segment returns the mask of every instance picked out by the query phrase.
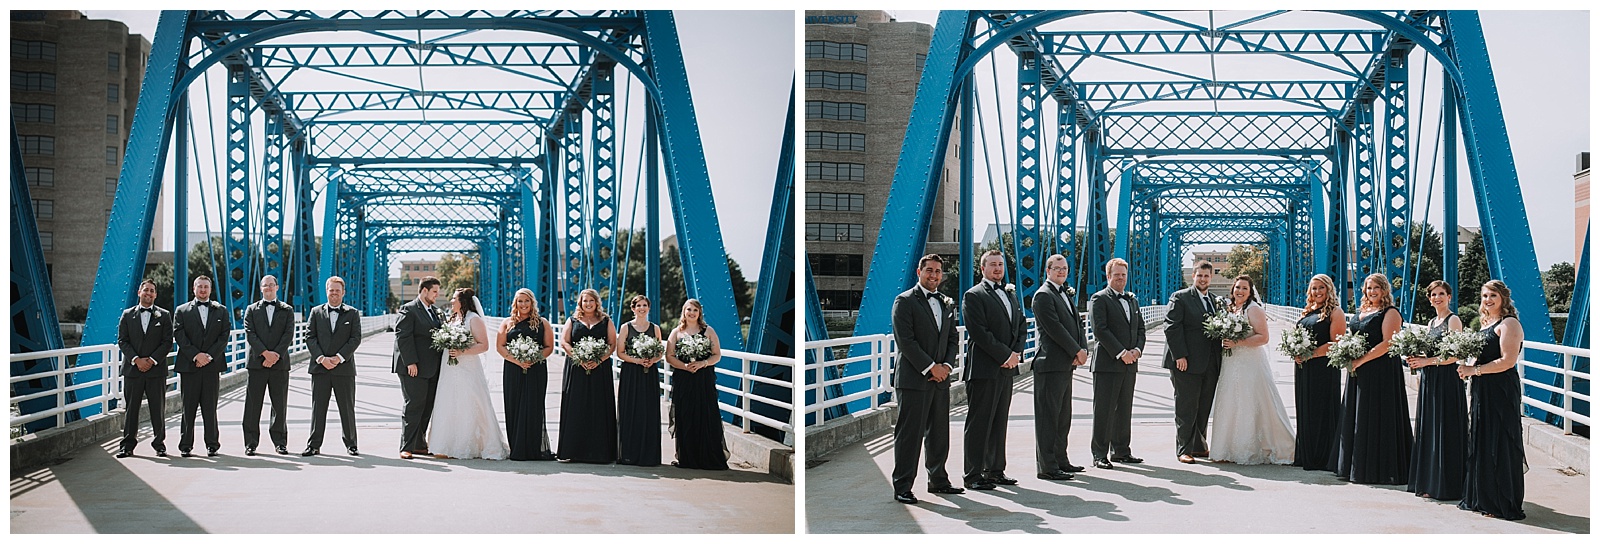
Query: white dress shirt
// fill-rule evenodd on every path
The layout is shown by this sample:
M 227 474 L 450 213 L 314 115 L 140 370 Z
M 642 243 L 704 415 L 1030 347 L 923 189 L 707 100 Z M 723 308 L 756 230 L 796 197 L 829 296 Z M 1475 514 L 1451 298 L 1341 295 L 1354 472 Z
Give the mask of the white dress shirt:
M 197 308 L 198 308 L 201 320 L 202 328 L 204 328 L 207 324 L 209 316 L 209 302 L 204 300 L 199 300 L 196 304 Z
M 148 332 L 148 328 L 152 318 L 154 306 L 140 306 L 140 317 L 142 329 L 144 332 Z
M 1012 308 L 1009 302 L 1009 297 L 1004 288 L 1004 284 L 987 280 L 985 280 L 991 290 L 998 296 L 1006 310 L 1008 322 L 1012 312 Z

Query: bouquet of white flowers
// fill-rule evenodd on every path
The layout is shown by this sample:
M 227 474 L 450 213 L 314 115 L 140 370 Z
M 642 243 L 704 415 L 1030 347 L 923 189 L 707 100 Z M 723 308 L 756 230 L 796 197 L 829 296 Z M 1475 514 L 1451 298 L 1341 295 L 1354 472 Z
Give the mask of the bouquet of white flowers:
M 577 342 L 573 347 L 573 352 L 569 354 L 574 364 L 579 364 L 585 362 L 599 362 L 609 348 L 609 345 L 604 341 L 591 337 L 585 337 Z M 589 369 L 585 369 L 587 375 L 593 372 Z
M 1207 337 L 1219 340 L 1232 340 L 1237 341 L 1249 336 L 1253 333 L 1253 329 L 1248 320 L 1241 314 L 1236 314 L 1225 311 L 1218 311 L 1205 319 L 1203 323 L 1204 333 Z M 1231 349 L 1224 349 L 1224 355 L 1231 355 Z
M 440 351 L 457 350 L 464 350 L 474 345 L 476 341 L 466 324 L 448 321 L 433 331 L 432 338 L 432 347 Z M 459 364 L 457 358 L 451 356 L 446 364 L 453 365 Z
M 651 360 L 664 354 L 665 347 L 662 342 L 655 337 L 641 334 L 633 337 L 626 349 L 627 353 L 631 356 L 647 360 Z M 651 373 L 654 369 L 654 364 L 646 367 L 645 373 Z
M 1316 348 L 1311 331 L 1302 326 L 1295 326 L 1286 329 L 1281 333 L 1278 348 L 1281 352 L 1292 358 L 1297 360 L 1296 365 L 1300 364 L 1300 361 L 1309 358 Z
M 542 345 L 531 337 L 524 336 L 507 342 L 506 349 L 513 359 L 520 362 L 531 362 L 535 364 L 542 363 L 543 359 L 542 353 L 543 349 Z M 521 373 L 526 374 L 529 369 L 523 368 Z
M 1335 339 L 1329 349 L 1328 356 L 1330 366 L 1346 370 L 1354 377 L 1355 371 L 1353 361 L 1362 356 L 1368 351 L 1366 334 L 1356 331 L 1348 331 Z
M 677 358 L 685 363 L 706 360 L 711 356 L 711 343 L 707 337 L 700 335 L 683 335 L 678 338 L 675 346 Z
M 1390 340 L 1389 353 L 1403 359 L 1415 357 L 1430 357 L 1436 352 L 1437 348 L 1432 337 L 1424 330 L 1412 327 L 1403 327 Z M 1417 374 L 1417 369 L 1410 369 L 1412 374 Z
M 1454 358 L 1470 366 L 1474 364 L 1483 351 L 1484 337 L 1480 332 L 1463 330 L 1445 333 L 1438 343 L 1438 353 L 1439 357 Z

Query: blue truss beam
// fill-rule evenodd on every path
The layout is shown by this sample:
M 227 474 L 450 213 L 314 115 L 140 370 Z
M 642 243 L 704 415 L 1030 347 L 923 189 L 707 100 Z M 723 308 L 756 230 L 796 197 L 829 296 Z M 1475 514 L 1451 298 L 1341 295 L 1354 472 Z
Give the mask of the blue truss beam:
M 1412 315 L 1414 290 L 1404 279 L 1411 264 L 1410 230 L 1411 201 L 1410 119 L 1408 73 L 1406 49 L 1395 49 L 1389 56 L 1384 84 L 1383 160 L 1384 186 L 1382 205 L 1383 213 L 1382 268 L 1395 288 L 1395 303 L 1408 319 Z
M 550 118 L 560 109 L 571 92 L 564 90 L 471 91 L 380 91 L 358 92 L 286 92 L 282 94 L 286 108 L 292 111 L 325 115 L 358 111 L 379 111 L 496 110 L 528 116 L 542 121 Z
M 757 286 L 751 321 L 750 347 L 757 353 L 788 357 L 794 357 L 795 342 L 794 333 L 795 295 L 793 271 L 795 252 L 793 229 L 795 216 L 794 199 L 794 93 L 791 91 L 773 196 L 761 271 L 761 281 Z
M 288 252 L 284 242 L 285 170 L 284 153 L 287 142 L 283 133 L 282 117 L 270 114 L 267 118 L 267 126 L 263 158 L 265 162 L 263 172 L 264 197 L 262 218 L 264 223 L 262 249 L 264 260 L 264 269 L 261 273 L 274 275 L 280 283 L 286 281 L 286 259 Z M 252 289 L 247 288 L 246 300 L 253 300 Z
M 1020 292 L 1020 300 L 1032 300 L 1032 294 L 1039 288 L 1042 277 L 1044 257 L 1041 253 L 1043 238 L 1041 234 L 1042 196 L 1042 112 L 1044 96 L 1037 59 L 1027 54 L 1018 58 L 1016 175 L 1015 224 L 1013 228 L 1013 241 L 1016 261 L 1014 279 Z M 1027 313 L 1031 314 L 1031 308 L 1026 308 Z
M 9 352 L 13 355 L 64 348 L 53 296 L 53 290 L 40 243 L 18 137 L 13 124 L 11 131 L 11 238 L 11 292 L 9 320 L 12 325 Z M 11 384 L 10 396 L 17 397 L 56 388 L 57 378 L 45 377 Z M 10 376 L 22 376 L 55 370 L 57 366 L 54 358 L 23 362 L 11 361 Z M 52 396 L 17 402 L 17 407 L 23 416 L 56 407 L 56 399 Z M 24 425 L 27 432 L 35 432 L 54 426 L 54 417 Z
M 589 104 L 589 174 L 590 189 L 586 251 L 589 258 L 586 264 L 592 268 L 585 274 L 589 279 L 588 285 L 600 293 L 600 308 L 611 308 L 624 295 L 616 291 L 620 284 L 613 275 L 616 271 L 616 226 L 618 219 L 615 107 L 611 70 L 607 69 L 594 69 L 593 92 Z
M 246 76 L 247 71 L 230 69 L 226 112 L 227 118 L 225 212 L 223 220 L 223 246 L 226 265 L 221 277 L 213 278 L 216 291 L 215 299 L 229 307 L 234 328 L 243 328 L 243 309 L 251 301 L 254 253 L 250 228 L 251 171 L 252 167 L 251 136 L 252 131 L 250 81 Z M 175 295 L 175 300 L 187 300 L 188 297 Z
M 580 67 L 588 65 L 580 53 L 581 46 L 568 42 L 532 43 L 469 43 L 432 40 L 421 44 L 413 43 L 351 44 L 325 43 L 265 44 L 251 49 L 259 53 L 253 58 L 259 68 L 318 68 L 446 66 L 521 67 Z
M 562 148 L 562 202 L 565 220 L 564 228 L 563 263 L 564 274 L 562 308 L 566 309 L 565 315 L 572 315 L 576 308 L 577 293 L 589 285 L 587 272 L 592 269 L 585 248 L 585 213 L 587 209 L 583 151 L 581 115 L 567 116 L 567 131 L 561 136 Z
M 1083 267 L 1075 257 L 1077 241 L 1077 187 L 1078 181 L 1076 156 L 1078 127 L 1071 104 L 1058 104 L 1057 113 L 1056 155 L 1056 209 L 1054 230 L 1056 252 L 1068 259 L 1069 270 L 1066 285 L 1077 286 Z
M 1363 100 L 1357 108 L 1356 124 L 1353 136 L 1354 148 L 1352 173 L 1355 193 L 1355 231 L 1357 252 L 1356 259 L 1357 266 L 1355 277 L 1349 278 L 1358 285 L 1368 275 L 1381 271 L 1381 258 L 1383 247 L 1382 232 L 1376 207 L 1378 203 L 1377 169 L 1380 165 L 1375 146 L 1376 137 L 1373 117 L 1374 113 L 1372 102 Z M 1359 301 L 1359 295 L 1354 296 Z
M 1280 54 L 1369 55 L 1382 53 L 1387 31 L 1375 30 L 1283 31 L 1231 30 L 1217 31 L 1194 30 L 1190 31 L 1153 31 L 1107 32 L 1095 31 L 1037 32 L 1045 53 L 1058 55 L 1089 53 L 1111 55 L 1235 54 Z

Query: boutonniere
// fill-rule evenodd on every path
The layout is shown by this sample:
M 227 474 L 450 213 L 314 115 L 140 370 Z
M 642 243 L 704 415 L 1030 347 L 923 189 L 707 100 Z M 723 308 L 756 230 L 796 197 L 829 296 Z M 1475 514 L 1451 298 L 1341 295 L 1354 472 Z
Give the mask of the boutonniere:
M 938 294 L 939 299 L 948 311 L 953 311 L 952 305 L 954 304 L 953 299 L 941 293 L 942 294 Z
M 1128 300 L 1133 302 L 1137 302 L 1137 298 L 1135 293 L 1131 291 L 1127 291 L 1125 294 Z
M 1076 291 L 1075 287 L 1071 286 L 1064 286 L 1063 291 L 1068 297 L 1072 297 L 1076 295 Z
M 1009 293 L 1013 293 L 1015 292 L 1015 288 L 1014 284 L 1009 283 L 1004 286 L 1004 290 Z

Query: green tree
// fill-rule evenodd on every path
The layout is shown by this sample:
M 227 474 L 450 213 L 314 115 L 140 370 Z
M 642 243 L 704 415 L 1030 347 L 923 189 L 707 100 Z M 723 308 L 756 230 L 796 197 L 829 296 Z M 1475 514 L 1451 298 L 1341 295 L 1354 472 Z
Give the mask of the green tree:
M 1464 302 L 1469 301 L 1476 303 L 1477 295 L 1482 285 L 1491 279 L 1487 262 L 1487 254 L 1482 236 L 1478 236 L 1471 239 L 1460 253 L 1458 260 L 1458 281 L 1460 285 L 1454 286 L 1461 295 L 1457 297 Z
M 1413 222 L 1410 237 L 1410 247 L 1413 251 L 1422 250 L 1416 254 L 1410 268 L 1406 270 L 1408 280 L 1415 274 L 1411 287 L 1413 301 L 1413 312 L 1411 318 L 1412 323 L 1426 323 L 1435 316 L 1426 294 L 1426 286 L 1437 280 L 1442 279 L 1442 258 L 1443 244 L 1441 235 L 1437 230 L 1426 224 Z M 1396 292 L 1408 287 L 1402 285 L 1396 285 Z
M 441 257 L 437 269 L 437 276 L 441 282 L 441 296 L 447 296 L 459 288 L 469 288 L 478 289 L 479 265 L 477 254 L 461 254 L 447 253 Z
M 1227 258 L 1228 275 L 1235 277 L 1242 275 L 1249 275 L 1254 281 L 1257 292 L 1267 294 L 1270 280 L 1266 275 L 1268 255 L 1268 248 L 1263 245 L 1246 245 L 1240 244 L 1233 246 Z M 1231 278 L 1226 278 L 1224 282 L 1231 285 Z M 1213 280 L 1213 285 L 1219 283 Z
M 175 271 L 172 263 L 160 263 L 151 268 L 144 279 L 148 279 L 155 283 L 157 291 L 156 305 L 169 310 L 174 309 L 174 293 Z
M 188 254 L 188 276 L 191 283 L 196 276 L 205 275 L 213 279 L 214 285 L 225 281 L 214 272 L 213 261 L 216 267 L 226 267 L 226 258 L 224 250 L 223 240 L 222 236 L 212 236 L 207 240 L 196 243 Z M 189 289 L 185 285 L 183 300 L 187 300 Z
M 1555 264 L 1542 274 L 1542 281 L 1546 292 L 1547 304 L 1551 313 L 1558 313 L 1568 311 L 1573 290 L 1575 286 L 1575 269 L 1572 263 L 1565 262 Z

